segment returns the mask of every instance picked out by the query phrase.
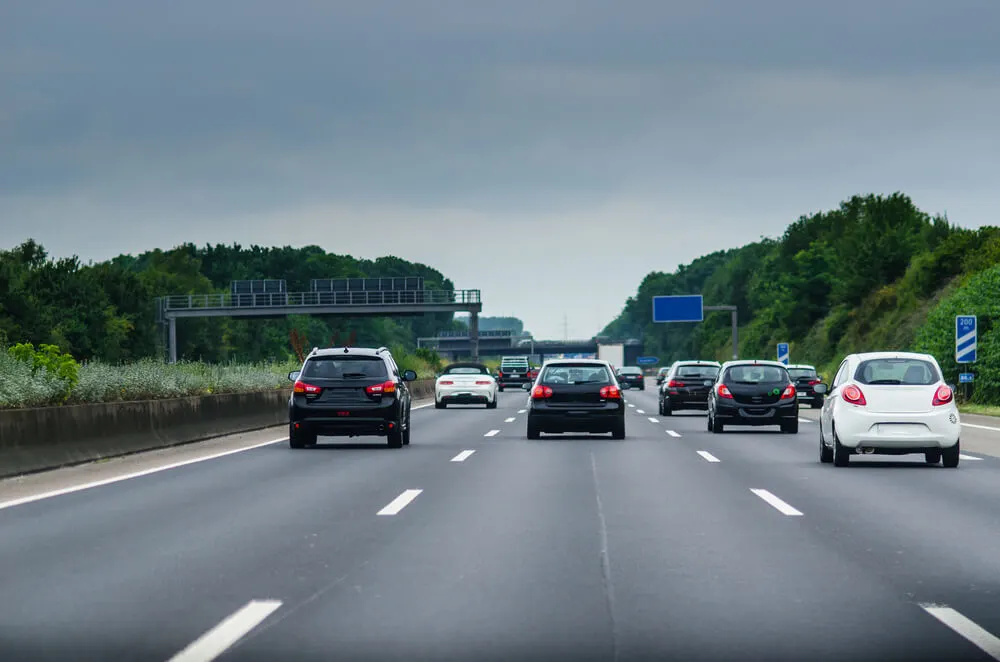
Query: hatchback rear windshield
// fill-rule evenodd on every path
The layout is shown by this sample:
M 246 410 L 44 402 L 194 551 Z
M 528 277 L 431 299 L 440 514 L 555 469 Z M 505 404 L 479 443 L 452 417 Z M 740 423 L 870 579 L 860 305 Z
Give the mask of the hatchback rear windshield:
M 785 369 L 773 366 L 749 365 L 744 366 L 735 366 L 728 369 L 727 376 L 727 381 L 734 383 L 752 384 L 767 383 L 779 383 L 788 381 L 788 375 Z
M 385 364 L 382 359 L 377 357 L 349 356 L 317 356 L 306 361 L 301 376 L 305 378 L 334 379 L 388 379 L 388 374 Z
M 700 366 L 694 365 L 692 366 L 680 366 L 677 368 L 676 377 L 680 378 L 695 379 L 715 379 L 720 371 L 720 367 L 710 366 Z
M 921 359 L 903 358 L 898 359 L 889 358 L 885 359 L 875 359 L 862 362 L 855 373 L 855 380 L 866 385 L 931 385 L 937 382 L 939 378 L 936 368 L 929 362 Z
M 611 384 L 611 375 L 605 366 L 589 364 L 563 364 L 545 368 L 541 377 L 541 383 L 546 385 L 599 384 L 604 385 Z
M 792 379 L 805 378 L 817 378 L 817 373 L 815 369 L 789 368 L 788 372 Z
M 489 373 L 485 366 L 481 367 L 473 366 L 455 366 L 446 368 L 443 374 L 452 375 L 485 375 Z

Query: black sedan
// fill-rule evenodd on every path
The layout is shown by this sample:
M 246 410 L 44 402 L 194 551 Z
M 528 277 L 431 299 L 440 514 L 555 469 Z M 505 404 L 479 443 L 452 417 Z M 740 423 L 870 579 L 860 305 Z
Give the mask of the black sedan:
M 541 433 L 560 433 L 571 432 L 594 433 L 611 433 L 614 439 L 625 439 L 625 407 L 620 388 L 615 379 L 612 367 L 606 361 L 566 359 L 548 362 L 542 369 L 536 382 L 525 386 L 531 393 L 527 418 L 527 439 L 539 439 Z
M 815 392 L 815 386 L 823 382 L 822 381 L 813 365 L 792 365 L 787 367 L 789 374 L 796 386 L 798 398 L 800 402 L 809 402 L 814 409 L 818 409 L 823 406 L 824 396 Z
M 667 417 L 675 411 L 684 410 L 706 410 L 709 392 L 719 373 L 722 364 L 712 361 L 683 361 L 673 364 L 659 392 L 659 413 Z
M 796 388 L 783 364 L 769 361 L 734 361 L 723 364 L 719 378 L 709 393 L 707 430 L 721 434 L 727 425 L 752 426 L 779 425 L 784 433 L 798 433 L 798 404 Z
M 623 367 L 619 369 L 617 376 L 621 384 L 630 388 L 636 388 L 640 390 L 645 390 L 645 376 L 641 369 L 637 367 Z

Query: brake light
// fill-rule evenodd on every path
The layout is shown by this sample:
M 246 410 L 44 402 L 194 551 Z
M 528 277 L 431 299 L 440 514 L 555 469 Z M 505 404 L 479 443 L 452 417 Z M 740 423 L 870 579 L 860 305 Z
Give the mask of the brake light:
M 606 399 L 621 399 L 621 393 L 620 389 L 616 386 L 612 385 L 608 385 L 601 388 L 600 393 L 600 397 Z
M 849 403 L 860 406 L 865 406 L 867 403 L 863 393 L 860 388 L 854 385 L 847 385 L 841 392 L 844 400 Z
M 455 383 L 451 380 L 443 380 L 438 383 L 441 385 L 452 385 Z
M 938 406 L 951 403 L 953 399 L 953 393 L 951 388 L 946 385 L 942 385 L 937 390 L 934 396 L 932 403 L 933 406 Z
M 782 394 L 780 398 L 782 400 L 793 398 L 795 398 L 796 394 L 796 390 L 794 385 L 788 385 Z
M 552 397 L 553 392 L 551 388 L 547 386 L 539 385 L 534 388 L 532 394 L 532 399 L 546 399 Z
M 821 380 L 809 380 L 808 385 L 813 386 L 821 383 Z
M 396 383 L 390 380 L 380 384 L 377 384 L 366 387 L 366 392 L 370 395 L 378 395 L 395 393 L 396 389 Z
M 293 390 L 294 393 L 302 393 L 308 395 L 316 395 L 320 393 L 322 389 L 320 387 L 308 384 L 299 380 L 294 383 Z
M 721 384 L 718 386 L 717 393 L 718 397 L 722 398 L 733 399 L 733 396 L 731 392 L 725 384 Z
M 684 387 L 685 385 L 684 381 L 679 381 L 671 379 L 667 384 L 668 388 L 675 388 Z
M 490 385 L 492 381 L 484 380 L 478 380 L 474 383 L 477 385 Z

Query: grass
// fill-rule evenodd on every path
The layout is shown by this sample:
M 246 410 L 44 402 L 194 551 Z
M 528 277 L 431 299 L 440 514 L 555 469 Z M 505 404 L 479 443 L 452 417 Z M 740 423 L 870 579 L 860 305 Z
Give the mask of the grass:
M 960 412 L 977 415 L 992 416 L 1000 417 L 1000 406 L 974 404 L 968 403 L 970 404 L 960 404 L 959 407 Z

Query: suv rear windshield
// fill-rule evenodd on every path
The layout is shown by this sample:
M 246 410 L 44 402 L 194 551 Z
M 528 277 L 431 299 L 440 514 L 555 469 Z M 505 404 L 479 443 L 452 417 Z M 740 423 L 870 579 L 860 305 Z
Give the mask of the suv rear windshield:
M 715 366 L 707 366 L 690 365 L 686 366 L 678 366 L 676 374 L 677 378 L 700 379 L 715 379 L 718 375 L 720 368 Z
M 733 383 L 751 384 L 768 383 L 782 383 L 788 381 L 788 375 L 785 369 L 773 366 L 755 365 L 731 366 L 726 373 L 727 381 Z
M 597 384 L 604 385 L 611 384 L 611 375 L 605 366 L 590 364 L 561 364 L 559 365 L 546 367 L 541 376 L 541 383 L 547 385 Z
M 888 358 L 884 359 L 874 359 L 865 361 L 860 364 L 855 374 L 855 380 L 866 385 L 931 385 L 937 382 L 939 378 L 936 368 L 929 362 L 921 359 L 903 358 Z
M 378 357 L 354 356 L 317 356 L 306 360 L 301 376 L 308 379 L 388 379 L 388 374 L 384 361 Z
M 622 367 L 619 371 L 620 374 L 643 374 L 642 370 L 637 367 Z
M 508 359 L 506 358 L 501 360 L 501 365 L 505 366 L 509 365 L 527 366 L 529 362 L 526 358 L 522 359 L 514 358 Z
M 486 375 L 490 373 L 485 366 L 480 367 L 474 366 L 453 366 L 445 369 L 443 374 L 452 375 Z
M 817 378 L 817 373 L 815 369 L 799 368 L 789 368 L 788 373 L 792 379 L 807 378 Z

